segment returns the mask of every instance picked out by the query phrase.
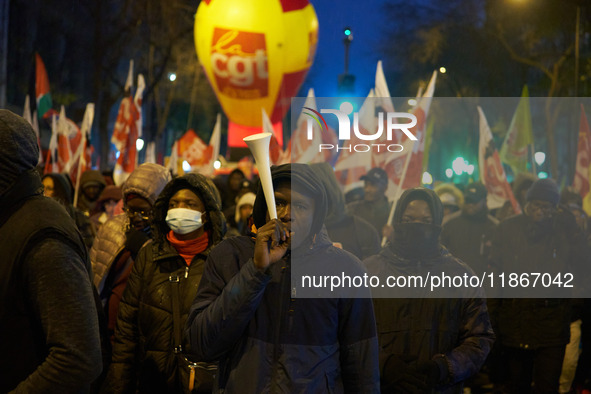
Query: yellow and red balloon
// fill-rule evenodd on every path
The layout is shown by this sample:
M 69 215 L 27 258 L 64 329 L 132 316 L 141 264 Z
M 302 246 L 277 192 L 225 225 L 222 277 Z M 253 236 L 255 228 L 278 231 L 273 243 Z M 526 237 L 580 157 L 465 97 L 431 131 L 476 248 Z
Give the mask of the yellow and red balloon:
M 295 96 L 313 62 L 318 39 L 318 21 L 314 9 L 308 0 L 202 0 L 198 8 L 195 20 L 195 44 L 200 62 L 230 122 L 227 144 L 232 147 L 246 146 L 241 138 L 260 131 L 262 126 L 262 107 L 270 115 L 280 145 L 282 141 L 281 122 L 290 106 L 291 98 Z

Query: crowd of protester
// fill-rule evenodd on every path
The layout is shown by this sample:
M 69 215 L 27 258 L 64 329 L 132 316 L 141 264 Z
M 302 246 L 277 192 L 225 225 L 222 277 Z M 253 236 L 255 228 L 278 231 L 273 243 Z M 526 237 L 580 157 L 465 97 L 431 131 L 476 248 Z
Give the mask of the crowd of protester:
M 571 270 L 582 277 L 591 257 L 591 235 L 581 196 L 567 188 L 560 193 L 555 181 L 520 175 L 512 185 L 521 210 L 517 212 L 510 203 L 489 210 L 486 189 L 482 184 L 440 185 L 433 190 L 420 187 L 404 191 L 393 207 L 387 197 L 388 175 L 377 167 L 362 175 L 363 189 L 344 196 L 330 164 L 285 164 L 271 169 L 278 218 L 272 219 L 261 187 L 239 170 L 211 179 L 193 172 L 175 178 L 159 164 L 141 164 L 119 188 L 108 174 L 90 170 L 82 174 L 78 198 L 67 174 L 39 174 L 37 138 L 27 122 L 7 110 L 0 110 L 0 250 L 4 263 L 0 265 L 0 392 L 22 393 L 212 393 L 342 393 L 581 393 L 591 388 L 591 306 L 582 287 L 577 287 L 570 298 L 487 298 L 485 288 L 441 298 L 414 296 L 381 297 L 373 289 L 337 297 L 298 297 L 291 268 L 306 266 L 319 273 L 325 266 L 378 277 L 428 274 L 479 275 L 489 272 Z

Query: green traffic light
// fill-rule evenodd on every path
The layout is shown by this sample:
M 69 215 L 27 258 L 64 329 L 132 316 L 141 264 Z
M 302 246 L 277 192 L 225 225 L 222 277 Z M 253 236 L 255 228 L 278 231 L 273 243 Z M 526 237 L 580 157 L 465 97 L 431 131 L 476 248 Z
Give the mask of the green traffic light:
M 344 32 L 345 35 L 348 36 L 351 34 L 351 30 L 349 29 L 345 29 Z

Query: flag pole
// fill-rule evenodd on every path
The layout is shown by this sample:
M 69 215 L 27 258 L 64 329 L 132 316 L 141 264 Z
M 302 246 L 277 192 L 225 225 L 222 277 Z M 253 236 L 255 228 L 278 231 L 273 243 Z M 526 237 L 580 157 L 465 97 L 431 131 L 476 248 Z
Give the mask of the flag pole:
M 86 167 L 86 149 L 88 140 L 87 136 L 90 131 L 94 116 L 94 103 L 88 103 L 86 109 L 81 127 L 82 141 L 81 143 L 82 149 L 79 148 L 78 153 L 78 164 L 74 197 L 73 206 L 76 207 L 78 202 L 79 194 L 80 182 L 82 167 Z
M 412 155 L 412 151 L 407 155 L 400 180 L 396 193 L 392 202 L 392 205 L 389 214 L 388 218 L 387 225 L 391 225 L 394 214 L 395 209 L 397 202 L 400 197 L 409 165 Z M 382 239 L 381 246 L 385 246 L 388 239 L 384 236 Z M 413 140 L 412 143 L 411 149 L 414 149 L 414 145 L 416 141 Z
M 75 189 L 73 205 L 76 208 L 79 196 L 79 194 L 81 171 L 84 163 L 85 166 L 85 158 L 86 146 L 87 142 L 85 137 L 83 135 L 82 151 L 79 157 L 78 164 L 77 172 Z

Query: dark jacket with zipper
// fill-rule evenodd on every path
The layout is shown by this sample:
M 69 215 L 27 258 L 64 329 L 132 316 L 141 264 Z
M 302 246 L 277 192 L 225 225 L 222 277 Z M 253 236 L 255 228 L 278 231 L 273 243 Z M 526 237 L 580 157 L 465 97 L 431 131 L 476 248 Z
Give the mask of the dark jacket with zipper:
M 468 215 L 460 211 L 452 214 L 444 221 L 441 236 L 441 244 L 445 246 L 453 255 L 468 265 L 479 275 L 485 272 L 490 272 L 488 265 L 494 230 L 498 224 L 498 220 L 488 214 L 488 210 L 484 209 L 475 215 Z
M 438 196 L 431 189 L 416 188 L 405 191 L 398 200 L 393 218 L 394 234 L 392 243 L 382 249 L 381 253 L 363 261 L 369 274 L 379 276 L 383 282 L 392 278 L 408 278 L 409 286 L 401 285 L 390 289 L 379 287 L 374 289 L 374 303 L 380 348 L 381 383 L 384 391 L 391 392 L 400 388 L 397 384 L 399 376 L 392 374 L 389 366 L 394 359 L 402 360 L 407 368 L 415 368 L 435 361 L 440 370 L 439 379 L 431 384 L 428 393 L 462 393 L 464 380 L 477 373 L 485 361 L 495 339 L 490 321 L 483 289 L 467 287 L 458 288 L 448 285 L 446 290 L 434 292 L 429 287 L 418 284 L 412 285 L 410 277 L 419 277 L 430 283 L 427 276 L 468 277 L 475 274 L 469 267 L 440 246 L 436 237 L 421 239 L 418 234 L 413 241 L 421 246 L 420 250 L 414 250 L 412 245 L 404 242 L 402 231 L 411 224 L 404 220 L 405 209 L 412 201 L 421 200 L 427 202 L 431 213 L 431 223 L 419 224 L 432 231 L 437 231 L 443 219 L 443 206 Z
M 574 273 L 574 291 L 582 284 L 582 277 L 576 265 L 588 266 L 589 256 L 585 252 L 585 246 L 581 239 L 575 236 L 574 219 L 564 213 L 559 212 L 554 216 L 553 223 L 544 230 L 536 227 L 526 215 L 522 214 L 511 217 L 500 223 L 495 233 L 493 244 L 491 263 L 498 273 L 504 273 L 506 284 L 511 273 L 538 273 L 545 275 L 550 274 L 553 281 L 557 274 Z M 564 345 L 568 343 L 570 335 L 571 307 L 571 300 L 567 298 L 501 298 L 491 302 L 493 322 L 498 328 L 498 335 L 500 343 L 505 346 L 532 350 L 537 348 Z M 543 286 L 541 278 L 536 287 Z M 522 294 L 529 290 L 523 287 Z
M 219 196 L 212 183 L 197 173 L 172 180 L 163 190 L 154 206 L 154 217 L 155 239 L 141 249 L 135 262 L 119 307 L 112 362 L 103 391 L 119 393 L 178 393 L 189 392 L 189 368 L 185 356 L 191 361 L 198 361 L 188 355 L 190 351 L 188 342 L 182 339 L 179 347 L 175 340 L 176 329 L 182 336 L 185 322 L 202 276 L 205 261 L 212 247 L 222 240 L 224 219 L 220 209 Z M 187 188 L 195 192 L 205 204 L 208 218 L 206 228 L 210 233 L 209 247 L 203 252 L 196 255 L 189 266 L 164 236 L 169 230 L 165 220 L 170 198 L 179 190 Z M 175 324 L 173 310 L 176 304 L 173 298 L 178 290 L 179 324 Z
M 451 298 L 429 298 L 429 289 L 405 288 L 401 293 L 400 298 L 374 298 L 374 304 L 381 355 L 380 356 L 381 368 L 390 355 L 398 356 L 419 363 L 431 360 L 436 354 L 443 354 L 449 375 L 436 391 L 438 393 L 462 393 L 464 380 L 478 372 L 486 359 L 494 341 L 494 337 L 483 292 L 480 292 L 480 297 Z M 383 281 L 387 276 L 406 277 L 418 275 L 426 278 L 428 271 L 433 275 L 442 272 L 449 276 L 473 275 L 472 270 L 442 247 L 438 256 L 421 261 L 408 260 L 397 255 L 388 247 L 384 247 L 379 255 L 364 260 L 369 275 L 378 275 Z M 418 292 L 423 294 L 414 294 L 410 298 L 410 292 Z M 382 380 L 387 381 L 390 377 L 382 376 Z
M 254 242 L 250 237 L 234 237 L 226 240 L 213 250 L 208 259 L 202 285 L 191 311 L 189 332 L 192 342 L 192 349 L 200 358 L 210 361 L 219 360 L 218 392 L 238 393 L 309 393 L 378 392 L 377 343 L 371 299 L 303 299 L 291 298 L 291 264 L 302 263 L 290 259 L 289 255 L 271 266 L 267 274 L 257 270 L 253 264 Z M 318 264 L 328 264 L 326 258 L 342 259 L 342 265 L 356 263 L 350 254 L 332 246 L 329 239 L 325 235 L 317 237 L 316 245 L 305 258 Z
M 237 393 L 352 393 L 379 392 L 378 349 L 372 304 L 370 298 L 296 298 L 291 286 L 292 266 L 307 264 L 314 266 L 342 266 L 344 271 L 362 273 L 363 269 L 358 260 L 349 253 L 333 246 L 322 225 L 326 211 L 326 198 L 322 184 L 307 165 L 292 164 L 272 168 L 273 183 L 283 178 L 320 192 L 315 198 L 316 207 L 311 234 L 317 234 L 263 272 L 255 267 L 253 260 L 255 242 L 253 238 L 243 236 L 226 239 L 211 252 L 208 258 L 200 287 L 188 320 L 187 331 L 194 352 L 198 358 L 208 361 L 220 361 L 216 392 Z M 252 212 L 257 227 L 263 226 L 267 209 L 262 192 L 260 189 Z

